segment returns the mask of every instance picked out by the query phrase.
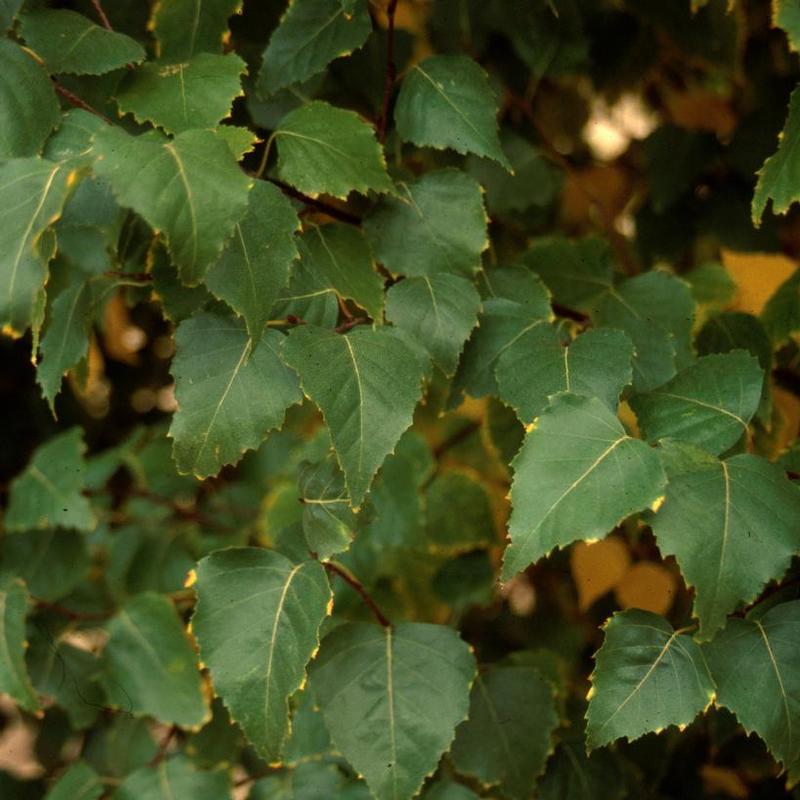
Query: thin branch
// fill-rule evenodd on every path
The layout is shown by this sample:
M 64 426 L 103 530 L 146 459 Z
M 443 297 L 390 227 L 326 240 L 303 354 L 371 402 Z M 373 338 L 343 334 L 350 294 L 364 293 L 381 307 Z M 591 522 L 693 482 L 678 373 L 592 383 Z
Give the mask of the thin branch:
M 328 571 L 339 576 L 359 594 L 362 600 L 372 613 L 380 624 L 385 627 L 391 627 L 391 623 L 384 615 L 378 606 L 358 579 L 343 566 L 335 562 L 326 561 L 322 564 Z
M 318 199 L 309 196 L 297 190 L 288 184 L 278 179 L 268 177 L 266 180 L 277 186 L 287 195 L 321 211 L 333 218 L 346 223 L 357 226 L 361 224 L 361 217 L 345 210 L 336 207 Z
M 396 64 L 394 59 L 395 17 L 398 0 L 389 0 L 387 11 L 387 57 L 385 83 L 381 111 L 378 124 L 378 138 L 381 143 L 385 141 L 388 125 L 389 108 L 396 77 Z
M 366 324 L 370 322 L 369 318 L 361 317 L 351 317 L 343 322 L 334 329 L 336 333 L 344 333 L 356 326 L 360 324 Z
M 162 761 L 163 761 L 166 756 L 169 745 L 180 729 L 177 725 L 172 725 L 164 737 L 159 746 L 158 750 L 148 764 L 148 767 L 154 768 Z
M 113 29 L 109 20 L 101 4 L 100 0 L 90 0 L 100 21 L 104 28 L 109 31 L 112 31 Z
M 69 90 L 57 81 L 53 79 L 53 85 L 57 93 L 63 97 L 68 102 L 72 105 L 93 114 L 101 119 L 109 125 L 114 125 L 113 121 Z

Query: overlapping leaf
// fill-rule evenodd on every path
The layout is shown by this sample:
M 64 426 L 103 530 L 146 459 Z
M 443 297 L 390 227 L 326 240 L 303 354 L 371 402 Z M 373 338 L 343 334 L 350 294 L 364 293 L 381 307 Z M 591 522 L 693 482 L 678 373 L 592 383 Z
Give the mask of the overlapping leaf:
M 39 9 L 23 15 L 21 23 L 21 33 L 26 42 L 43 60 L 51 73 L 68 73 L 97 75 L 143 61 L 146 54 L 144 48 L 132 38 L 124 34 L 106 29 L 96 24 L 84 15 L 65 9 Z
M 707 638 L 724 625 L 726 617 L 740 602 L 754 599 L 768 581 L 781 578 L 788 567 L 793 554 L 800 550 L 800 490 L 789 481 L 781 469 L 754 455 L 740 454 L 724 461 L 708 460 L 671 475 L 664 502 L 651 523 L 662 554 L 675 556 L 688 583 L 695 588 L 694 614 L 700 619 L 700 636 Z
M 241 76 L 245 69 L 245 62 L 235 54 L 199 53 L 187 62 L 172 64 L 149 62 L 139 67 L 122 85 L 116 95 L 120 112 L 131 113 L 140 122 L 148 121 L 170 133 L 179 133 L 195 128 L 211 127 L 229 115 L 233 99 L 241 93 Z
M 348 623 L 338 627 L 325 638 L 310 671 L 310 685 L 320 705 L 334 744 L 365 779 L 376 800 L 395 800 L 412 797 L 419 789 L 425 776 L 433 770 L 453 739 L 456 725 L 467 717 L 470 685 L 475 675 L 474 659 L 467 646 L 451 628 L 418 623 L 402 623 L 388 628 L 366 623 Z
M 318 646 L 319 627 L 327 614 L 331 593 L 324 570 L 317 561 L 307 561 L 294 564 L 278 553 L 256 548 L 231 548 L 213 553 L 199 563 L 197 574 L 198 601 L 192 624 L 203 661 L 209 668 L 215 688 L 238 723 L 260 754 L 272 761 L 279 759 L 288 732 L 288 699 L 303 683 L 307 663 Z
M 230 795 L 231 782 L 229 773 L 223 770 L 207 771 L 198 770 L 186 756 L 179 755 L 162 760 L 154 766 L 146 766 L 127 774 L 114 793 L 114 800 L 172 800 L 176 798 L 192 798 L 192 800 L 220 800 Z
M 481 254 L 488 246 L 487 223 L 480 186 L 475 180 L 460 171 L 448 169 L 428 173 L 416 181 L 400 184 L 398 196 L 387 198 L 366 221 L 365 228 L 377 258 L 386 268 L 395 273 L 414 276 L 425 275 L 431 276 L 445 272 L 471 277 L 481 264 Z
M 289 6 L 278 27 L 273 33 L 264 54 L 257 85 L 258 91 L 267 96 L 283 88 L 306 80 L 322 70 L 333 59 L 348 55 L 363 45 L 371 31 L 371 24 L 366 2 L 359 0 L 350 1 L 350 9 L 345 9 L 340 0 L 294 0 Z
M 511 491 L 512 512 L 509 525 L 510 542 L 504 557 L 503 578 L 508 578 L 557 547 L 564 547 L 578 539 L 590 540 L 602 537 L 627 516 L 652 504 L 663 491 L 665 479 L 657 454 L 644 443 L 629 436 L 613 413 L 598 398 L 582 398 L 568 393 L 554 397 L 540 417 L 535 429 L 528 433 L 521 449 L 512 463 L 514 475 Z
M 153 593 L 142 593 L 127 602 L 106 625 L 109 639 L 103 651 L 103 669 L 101 681 L 111 705 L 136 715 L 150 715 L 164 723 L 198 727 L 207 719 L 209 712 L 202 690 L 197 658 L 172 602 L 166 597 Z
M 461 153 L 472 153 L 494 159 L 511 172 L 511 166 L 500 145 L 495 117 L 497 104 L 486 73 L 474 60 L 464 56 L 434 55 L 413 66 L 404 78 L 394 111 L 396 126 L 400 137 L 417 145 L 453 149 Z
M 137 211 L 155 229 L 164 233 L 174 263 L 179 267 L 182 280 L 189 285 L 197 284 L 217 259 L 225 241 L 245 214 L 251 182 L 239 168 L 227 144 L 208 130 L 189 130 L 168 141 L 154 132 L 134 137 L 115 127 L 109 127 L 97 134 L 95 144 L 97 155 L 95 171 L 110 183 L 120 203 Z
M 684 632 L 675 630 L 661 617 L 650 612 L 632 609 L 614 615 L 605 626 L 605 639 L 595 656 L 595 668 L 591 676 L 592 686 L 587 715 L 587 749 L 591 750 L 623 737 L 632 740 L 652 731 L 658 731 L 670 725 L 686 725 L 708 706 L 714 695 L 714 685 L 699 646 Z
M 185 62 L 198 52 L 221 52 L 223 39 L 228 29 L 228 18 L 242 9 L 242 0 L 171 0 L 166 3 L 159 3 L 154 7 L 151 25 L 157 44 L 157 53 L 161 60 L 168 63 Z
M 321 409 L 330 432 L 339 462 L 343 470 L 351 502 L 355 506 L 360 505 L 378 469 L 412 421 L 412 414 L 420 395 L 425 366 L 417 353 L 394 330 L 387 328 L 376 330 L 360 327 L 345 335 L 304 325 L 292 331 L 283 346 L 282 353 L 286 361 L 299 374 L 304 391 Z
M 278 149 L 278 176 L 302 192 L 314 196 L 323 193 L 345 199 L 351 191 L 365 193 L 370 190 L 378 192 L 393 192 L 393 185 L 387 173 L 384 155 L 371 127 L 354 112 L 335 107 L 322 101 L 313 101 L 285 115 L 274 133 Z
M 716 704 L 732 710 L 747 732 L 756 732 L 765 742 L 776 759 L 790 770 L 796 770 L 800 759 L 800 737 L 796 734 L 800 723 L 800 652 L 797 645 L 800 635 L 800 600 L 778 605 L 759 615 L 757 608 L 745 619 L 730 619 L 726 627 L 703 650 L 716 686 Z
M 25 666 L 25 622 L 28 611 L 29 595 L 22 581 L 5 577 L 0 584 L 0 690 L 10 696 L 20 707 L 32 712 L 37 711 L 39 704 Z
M 265 329 L 257 340 L 248 336 L 243 322 L 214 313 L 201 312 L 180 324 L 176 336 L 176 353 L 172 365 L 179 408 L 174 415 L 169 435 L 174 439 L 173 452 L 179 471 L 203 477 L 215 474 L 226 464 L 237 462 L 246 450 L 256 448 L 271 430 L 281 425 L 287 408 L 301 399 L 296 375 L 283 364 L 277 353 L 283 335 L 271 329 Z

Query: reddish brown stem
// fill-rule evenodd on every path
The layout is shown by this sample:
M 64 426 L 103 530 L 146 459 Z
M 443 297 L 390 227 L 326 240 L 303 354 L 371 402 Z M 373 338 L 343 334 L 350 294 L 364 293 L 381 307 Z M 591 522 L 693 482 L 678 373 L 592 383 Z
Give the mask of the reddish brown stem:
M 101 119 L 109 125 L 114 125 L 113 121 L 94 108 L 89 104 L 73 93 L 57 81 L 53 80 L 53 84 L 56 92 L 60 95 L 68 102 L 72 105 L 93 114 Z
M 172 725 L 160 744 L 157 752 L 147 765 L 152 768 L 157 766 L 166 756 L 168 748 L 173 738 L 175 737 L 179 730 L 178 725 Z
M 394 58 L 395 18 L 398 0 L 389 0 L 387 11 L 387 57 L 385 83 L 381 111 L 378 124 L 378 137 L 381 144 L 385 141 L 388 125 L 389 108 L 396 78 L 396 66 Z
M 340 333 L 344 333 L 356 326 L 360 324 L 366 324 L 370 321 L 368 318 L 360 317 L 352 317 L 347 319 L 335 328 L 335 332 Z
M 36 609 L 51 611 L 74 621 L 102 621 L 107 619 L 111 616 L 111 612 L 82 612 L 67 608 L 58 604 L 42 600 L 35 599 Z
M 329 571 L 339 576 L 357 592 L 365 604 L 370 610 L 378 622 L 385 627 L 391 627 L 391 623 L 385 616 L 361 583 L 353 576 L 334 562 L 323 562 L 323 566 Z
M 356 226 L 361 224 L 361 218 L 356 215 L 300 192 L 288 184 L 276 178 L 265 178 L 270 182 L 278 187 L 287 195 L 323 212 L 329 216 L 340 221 Z
M 101 4 L 100 0 L 91 0 L 92 5 L 103 27 L 110 31 L 114 30 L 113 29 L 109 20 Z

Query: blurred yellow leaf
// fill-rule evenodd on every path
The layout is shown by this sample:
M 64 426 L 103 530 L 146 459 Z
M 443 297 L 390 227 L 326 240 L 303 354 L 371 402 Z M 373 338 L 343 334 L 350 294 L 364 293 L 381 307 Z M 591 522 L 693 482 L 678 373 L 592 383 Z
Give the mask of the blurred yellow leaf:
M 767 301 L 782 283 L 792 275 L 798 266 L 796 262 L 781 254 L 774 254 L 738 252 L 723 249 L 721 253 L 722 262 L 738 286 L 734 307 L 738 310 L 756 315 L 760 314 Z
M 777 437 L 777 451 L 780 452 L 790 445 L 796 438 L 800 429 L 800 399 L 791 392 L 773 385 L 773 406 L 779 410 L 782 424 Z
M 619 604 L 625 609 L 636 608 L 663 615 L 669 610 L 673 603 L 676 591 L 676 581 L 674 575 L 665 567 L 654 562 L 643 561 L 635 564 L 631 567 L 616 585 L 615 592 Z
M 730 797 L 744 799 L 750 796 L 748 788 L 736 772 L 732 769 L 710 764 L 706 764 L 701 767 L 700 771 L 704 788 L 704 793 L 708 795 L 723 794 Z
M 630 558 L 626 543 L 620 537 L 611 536 L 594 543 L 578 542 L 573 546 L 570 553 L 572 574 L 578 594 L 580 610 L 585 610 L 597 599 L 615 587 L 628 570 L 630 565 Z

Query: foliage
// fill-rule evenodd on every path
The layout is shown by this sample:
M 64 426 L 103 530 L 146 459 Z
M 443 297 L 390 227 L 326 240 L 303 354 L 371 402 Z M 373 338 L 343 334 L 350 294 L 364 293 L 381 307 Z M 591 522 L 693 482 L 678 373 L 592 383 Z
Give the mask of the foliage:
M 0 357 L 4 403 L 0 456 L 0 798 L 64 800 L 317 800 L 597 799 L 800 796 L 800 354 L 800 88 L 800 4 L 795 0 L 395 0 L 0 0 Z

